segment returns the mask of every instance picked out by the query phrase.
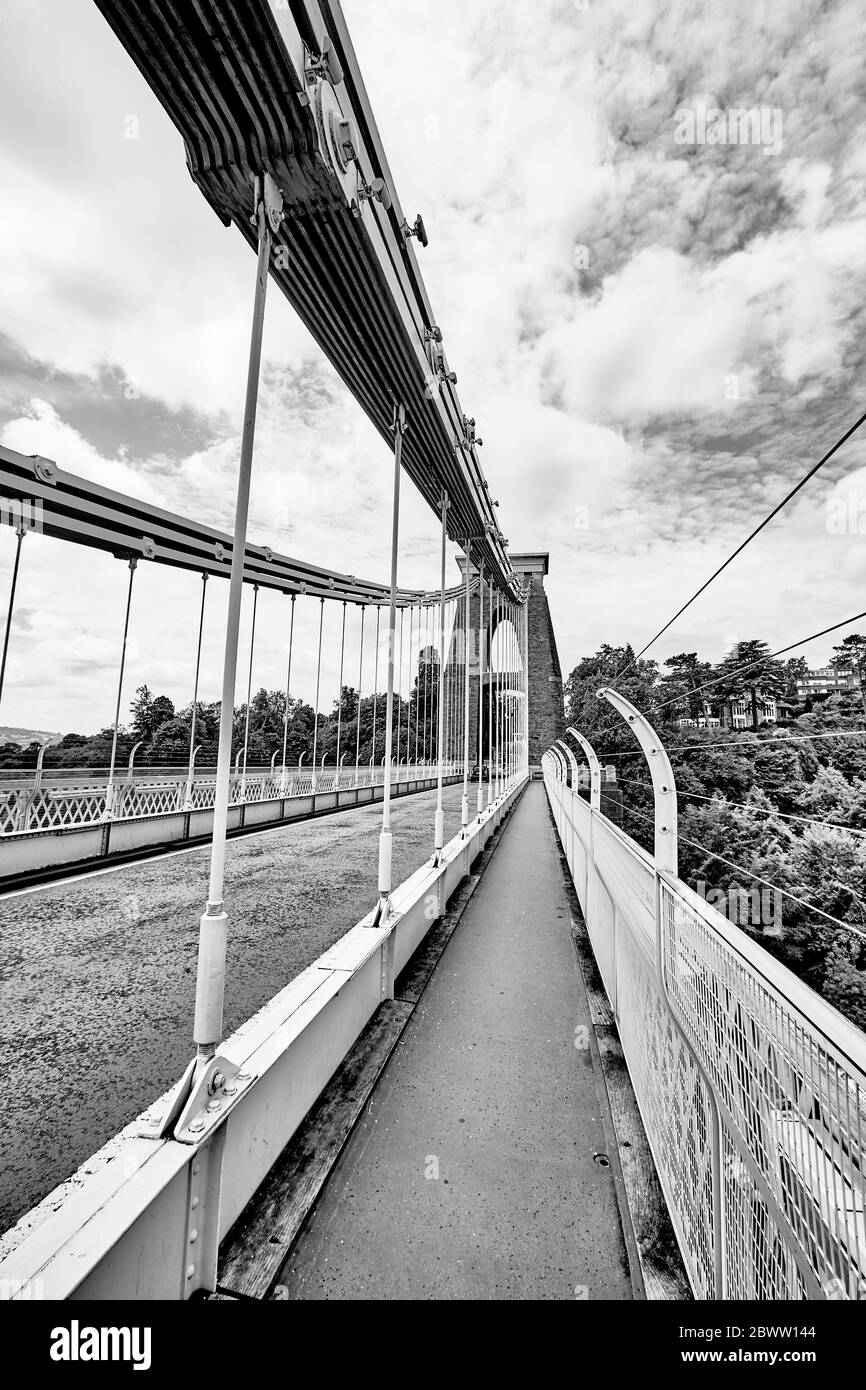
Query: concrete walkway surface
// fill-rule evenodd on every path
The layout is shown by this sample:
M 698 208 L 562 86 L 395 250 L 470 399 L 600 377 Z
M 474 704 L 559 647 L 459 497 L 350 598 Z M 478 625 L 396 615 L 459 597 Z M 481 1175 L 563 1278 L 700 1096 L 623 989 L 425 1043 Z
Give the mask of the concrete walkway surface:
M 633 1291 L 612 1168 L 606 1158 L 606 1092 L 584 1030 L 593 1033 L 588 1004 L 575 957 L 553 830 L 543 785 L 535 781 L 524 794 L 403 1036 L 281 1274 L 278 1297 L 293 1299 L 507 1299 L 569 1300 L 630 1299 Z

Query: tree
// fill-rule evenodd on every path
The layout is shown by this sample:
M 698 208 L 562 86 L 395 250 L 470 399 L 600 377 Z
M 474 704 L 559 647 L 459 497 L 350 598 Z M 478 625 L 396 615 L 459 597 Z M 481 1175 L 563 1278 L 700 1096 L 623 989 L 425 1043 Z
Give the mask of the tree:
M 130 705 L 132 716 L 132 732 L 135 739 L 141 741 L 149 740 L 152 734 L 151 719 L 151 714 L 153 703 L 153 697 L 148 686 L 145 684 L 137 688 L 135 695 Z
M 676 701 L 671 712 L 678 717 L 687 717 L 696 721 L 703 716 L 705 695 L 700 691 L 710 678 L 712 668 L 710 663 L 700 661 L 696 652 L 673 655 L 663 662 L 668 671 L 660 680 L 660 691 L 663 703 L 670 700 Z
M 834 654 L 829 664 L 840 673 L 846 673 L 856 676 L 859 682 L 861 700 L 866 713 L 866 637 L 859 634 L 850 634 L 844 638 L 842 643 L 834 648 Z
M 733 727 L 732 704 L 747 695 L 750 703 L 753 730 L 757 732 L 760 723 L 758 706 L 759 696 L 781 698 L 786 688 L 787 680 L 785 669 L 781 662 L 771 658 L 768 643 L 755 639 L 739 642 L 726 656 L 717 669 L 720 679 L 716 688 L 727 707 L 730 718 L 729 722 Z
M 789 658 L 784 664 L 786 682 L 784 694 L 785 700 L 793 704 L 800 702 L 800 697 L 797 687 L 797 682 L 805 680 L 809 673 L 809 666 L 807 661 L 804 657 Z
M 591 741 L 600 734 L 605 746 L 595 748 L 600 753 L 621 748 L 631 751 L 635 745 L 624 723 L 607 702 L 597 698 L 600 688 L 610 686 L 641 710 L 651 716 L 657 680 L 658 664 L 653 660 L 636 660 L 632 646 L 614 647 L 604 644 L 594 656 L 582 659 L 572 671 L 564 687 L 567 722 L 573 725 Z M 669 721 L 670 708 L 662 713 Z

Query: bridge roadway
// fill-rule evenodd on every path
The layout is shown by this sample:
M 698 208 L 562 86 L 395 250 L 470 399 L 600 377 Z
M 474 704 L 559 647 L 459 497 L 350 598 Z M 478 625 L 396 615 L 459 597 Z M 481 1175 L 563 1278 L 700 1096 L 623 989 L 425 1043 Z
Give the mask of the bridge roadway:
M 0 1229 L 1 1233 L 178 1078 L 190 1057 L 199 915 L 206 899 L 209 849 L 204 847 L 0 897 L 0 1066 L 4 1079 L 0 1111 Z M 227 898 L 230 916 L 225 1032 L 232 1032 L 360 920 L 375 902 L 377 849 L 382 804 L 344 811 L 317 821 L 284 826 L 229 843 L 227 862 Z M 435 791 L 393 803 L 395 881 L 406 879 L 432 852 Z M 462 785 L 445 789 L 446 837 L 459 831 Z
M 640 1288 L 639 1275 L 630 1269 L 612 1166 L 603 1166 L 612 1134 L 604 1084 L 593 1053 L 576 1030 L 592 1027 L 587 998 L 575 957 L 553 828 L 542 783 L 529 786 L 348 1143 L 277 1281 L 276 1297 L 292 1299 L 630 1299 Z

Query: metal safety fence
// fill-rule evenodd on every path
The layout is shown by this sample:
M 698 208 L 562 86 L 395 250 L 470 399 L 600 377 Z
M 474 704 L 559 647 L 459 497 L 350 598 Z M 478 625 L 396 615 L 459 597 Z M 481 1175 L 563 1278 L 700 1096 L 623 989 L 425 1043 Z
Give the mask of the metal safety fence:
M 34 784 L 21 779 L 14 785 L 0 789 L 0 837 L 30 832 L 94 825 L 104 820 L 138 819 L 190 810 L 210 810 L 215 806 L 216 776 L 200 776 L 190 783 L 186 772 L 154 779 L 151 775 L 113 784 L 109 793 L 109 781 L 89 778 L 51 783 L 43 779 Z M 279 770 L 244 778 L 237 774 L 230 779 L 229 805 L 243 805 L 384 784 L 384 767 L 363 768 L 323 769 L 314 775 L 309 769 L 287 769 L 284 777 Z M 398 786 L 435 776 L 435 766 L 420 763 L 392 768 L 391 784 Z M 445 765 L 444 776 L 452 777 L 456 765 Z
M 866 1298 L 864 1135 L 866 1124 L 866 1037 L 761 947 L 621 831 L 571 785 L 566 760 L 548 755 L 544 761 L 545 785 L 607 995 L 613 1009 L 634 1091 L 694 1296 L 742 1300 L 851 1299 Z

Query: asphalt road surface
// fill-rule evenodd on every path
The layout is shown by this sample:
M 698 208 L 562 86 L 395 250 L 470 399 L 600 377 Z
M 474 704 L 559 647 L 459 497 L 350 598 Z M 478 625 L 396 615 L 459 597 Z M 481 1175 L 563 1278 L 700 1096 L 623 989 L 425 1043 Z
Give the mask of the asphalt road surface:
M 179 1078 L 191 1054 L 199 918 L 206 904 L 209 850 L 205 848 L 62 884 L 52 884 L 0 902 L 0 1232 L 6 1229 Z M 225 898 L 230 915 L 224 1033 L 231 1033 L 365 915 L 375 903 L 380 805 L 228 842 Z M 435 791 L 392 803 L 394 883 L 402 882 L 431 855 Z M 459 831 L 462 786 L 445 790 L 446 839 Z

